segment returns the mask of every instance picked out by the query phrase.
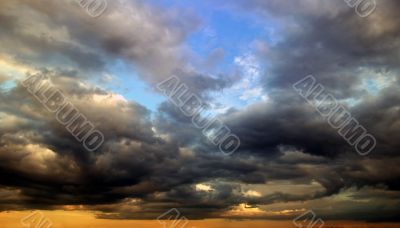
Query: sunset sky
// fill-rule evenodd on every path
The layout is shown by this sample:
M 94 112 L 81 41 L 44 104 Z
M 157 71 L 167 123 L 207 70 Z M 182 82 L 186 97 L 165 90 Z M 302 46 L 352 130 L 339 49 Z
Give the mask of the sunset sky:
M 291 220 L 311 210 L 328 227 L 399 227 L 400 211 L 400 0 L 376 0 L 376 8 L 367 15 L 361 13 L 369 5 L 351 7 L 345 0 L 100 0 L 107 3 L 98 15 L 76 0 L 0 0 L 0 227 L 23 227 L 23 218 L 37 210 L 56 227 L 164 227 L 156 219 L 173 208 L 179 211 L 179 216 L 189 220 L 188 228 L 297 227 Z M 347 111 L 335 121 L 343 121 L 343 127 L 352 122 L 366 131 L 360 137 L 348 141 L 323 112 L 335 113 L 333 103 Z M 196 114 L 210 125 L 196 126 L 194 115 L 187 114 L 196 104 L 184 107 L 183 100 L 189 101 L 191 94 L 204 105 Z M 63 124 L 60 112 L 69 105 L 77 114 Z M 323 100 L 315 88 L 318 84 L 334 103 Z M 219 135 L 215 120 L 228 130 L 225 136 Z M 373 139 L 376 144 L 366 153 L 359 152 L 365 149 Z M 321 106 L 314 106 L 306 98 L 314 99 Z M 82 120 L 82 132 L 78 128 L 78 119 Z

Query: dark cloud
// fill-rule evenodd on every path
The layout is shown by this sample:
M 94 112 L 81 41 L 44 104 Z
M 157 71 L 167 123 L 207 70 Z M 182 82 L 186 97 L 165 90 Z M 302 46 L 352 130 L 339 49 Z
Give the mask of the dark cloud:
M 98 217 L 118 219 L 153 219 L 173 207 L 177 208 L 188 218 L 289 218 L 289 216 L 277 216 L 271 207 L 296 209 L 319 206 L 318 214 L 333 219 L 393 220 L 398 214 L 398 197 L 400 170 L 396 168 L 398 163 L 399 107 L 400 101 L 398 79 L 399 23 L 397 15 L 400 6 L 396 1 L 380 0 L 376 12 L 367 18 L 360 18 L 342 1 L 238 1 L 234 6 L 247 13 L 257 13 L 261 21 L 272 18 L 280 26 L 281 38 L 277 43 L 261 45 L 257 51 L 258 57 L 268 65 L 261 80 L 269 99 L 240 109 L 233 109 L 223 114 L 216 114 L 241 140 L 240 149 L 232 156 L 223 156 L 190 121 L 171 103 L 163 102 L 154 114 L 143 106 L 85 81 L 93 73 L 101 73 L 118 58 L 131 63 L 144 81 L 154 84 L 174 74 L 207 102 L 214 102 L 213 92 L 231 87 L 233 76 L 222 74 L 215 76 L 189 69 L 185 64 L 185 40 L 198 23 L 197 19 L 186 12 L 156 8 L 142 1 L 129 1 L 128 5 L 111 4 L 106 14 L 95 20 L 87 15 L 79 6 L 67 1 L 2 1 L 0 14 L 2 53 L 19 63 L 23 63 L 49 77 L 53 83 L 104 135 L 105 141 L 98 151 L 88 152 L 20 83 L 0 90 L 0 210 L 47 209 L 61 209 L 70 208 L 96 211 Z M 377 138 L 378 146 L 369 157 L 361 157 L 328 125 L 324 119 L 293 90 L 291 85 L 308 74 L 313 74 L 319 82 L 343 102 L 353 99 L 357 101 L 346 105 L 353 116 Z M 389 85 L 382 86 L 375 95 L 365 86 L 365 79 L 380 83 L 381 75 L 395 78 Z M 231 216 L 242 203 L 253 209 L 263 209 L 262 213 L 255 215 L 242 214 Z M 211 66 L 225 53 L 217 49 L 210 57 Z M 19 75 L 0 75 L 0 84 Z M 34 28 L 30 27 L 33 23 L 41 25 Z

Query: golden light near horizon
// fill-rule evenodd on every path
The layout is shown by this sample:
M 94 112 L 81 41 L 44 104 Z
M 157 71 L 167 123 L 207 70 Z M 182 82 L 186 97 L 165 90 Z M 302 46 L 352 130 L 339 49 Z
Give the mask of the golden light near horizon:
M 163 228 L 162 224 L 154 220 L 116 220 L 96 219 L 94 212 L 84 211 L 39 211 L 47 218 L 51 221 L 51 227 L 54 228 L 105 228 L 119 227 L 124 228 L 134 227 L 147 228 Z M 260 220 L 256 221 L 246 220 L 235 220 L 213 219 L 211 220 L 190 220 L 187 227 L 206 228 L 224 228 L 228 227 L 233 228 L 243 228 L 247 227 L 262 228 L 268 227 L 279 228 L 294 228 L 292 221 L 284 221 Z M 32 213 L 32 211 L 23 211 L 19 212 L 4 212 L 0 213 L 1 228 L 8 228 L 23 227 L 21 220 L 22 219 Z M 396 224 L 385 223 L 381 224 L 369 224 L 361 222 L 343 221 L 328 221 L 325 225 L 334 227 L 351 228 L 357 227 L 364 228 L 393 228 L 397 227 Z M 166 226 L 169 227 L 174 221 L 169 221 Z

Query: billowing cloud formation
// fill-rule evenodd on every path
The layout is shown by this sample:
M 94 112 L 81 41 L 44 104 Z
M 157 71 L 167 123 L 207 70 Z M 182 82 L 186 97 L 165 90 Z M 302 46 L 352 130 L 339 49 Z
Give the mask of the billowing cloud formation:
M 397 16 L 400 6 L 395 0 L 379 1 L 377 10 L 367 18 L 361 18 L 342 1 L 237 1 L 225 9 L 241 14 L 255 14 L 261 22 L 275 20 L 280 34 L 274 43 L 258 39 L 254 41 L 254 54 L 266 66 L 261 75 L 262 88 L 269 98 L 242 108 L 231 109 L 218 115 L 241 139 L 241 148 L 232 156 L 223 156 L 179 110 L 169 102 L 162 102 L 154 113 L 144 106 L 115 92 L 96 85 L 96 80 L 120 61 L 129 64 L 142 81 L 153 84 L 174 73 L 197 94 L 208 102 L 218 100 L 213 95 L 236 84 L 228 79 L 228 72 L 217 77 L 203 73 L 190 63 L 187 41 L 199 22 L 190 12 L 176 9 L 162 9 L 144 1 L 113 1 L 101 17 L 93 19 L 73 1 L 7 1 L 0 2 L 0 39 L 1 43 L 0 70 L 0 210 L 45 209 L 94 210 L 100 218 L 131 219 L 154 219 L 171 208 L 177 208 L 188 218 L 291 218 L 313 207 L 319 216 L 329 219 L 393 220 L 399 218 L 400 170 L 397 166 L 400 145 L 396 138 L 400 133 L 399 116 L 400 104 L 398 68 L 400 23 Z M 368 157 L 361 157 L 290 86 L 308 74 L 312 74 L 377 138 L 377 147 Z M 27 73 L 44 75 L 104 134 L 105 142 L 97 151 L 89 152 L 17 81 L 26 78 Z

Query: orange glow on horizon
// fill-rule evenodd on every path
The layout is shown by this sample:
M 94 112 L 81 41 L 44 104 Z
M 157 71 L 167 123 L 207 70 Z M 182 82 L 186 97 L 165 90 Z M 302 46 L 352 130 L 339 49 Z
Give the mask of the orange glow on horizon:
M 162 224 L 155 220 L 116 220 L 96 219 L 94 213 L 85 211 L 41 211 L 45 217 L 49 219 L 52 223 L 52 228 L 116 228 L 114 227 L 123 228 L 139 227 L 142 228 L 163 228 Z M 291 228 L 295 227 L 291 221 L 250 220 L 235 220 L 213 219 L 211 220 L 192 220 L 183 228 L 246 228 L 250 226 L 253 228 L 264 228 L 268 227 L 275 228 Z M 32 211 L 25 211 L 21 212 L 0 212 L 0 223 L 2 228 L 8 228 L 23 227 L 21 219 L 29 215 Z M 399 227 L 399 224 L 391 224 L 387 223 L 383 224 L 367 224 L 362 222 L 340 221 L 333 221 L 331 222 L 326 222 L 326 225 L 338 226 L 342 228 L 348 228 L 356 226 L 362 228 L 378 228 L 382 227 L 392 228 Z

